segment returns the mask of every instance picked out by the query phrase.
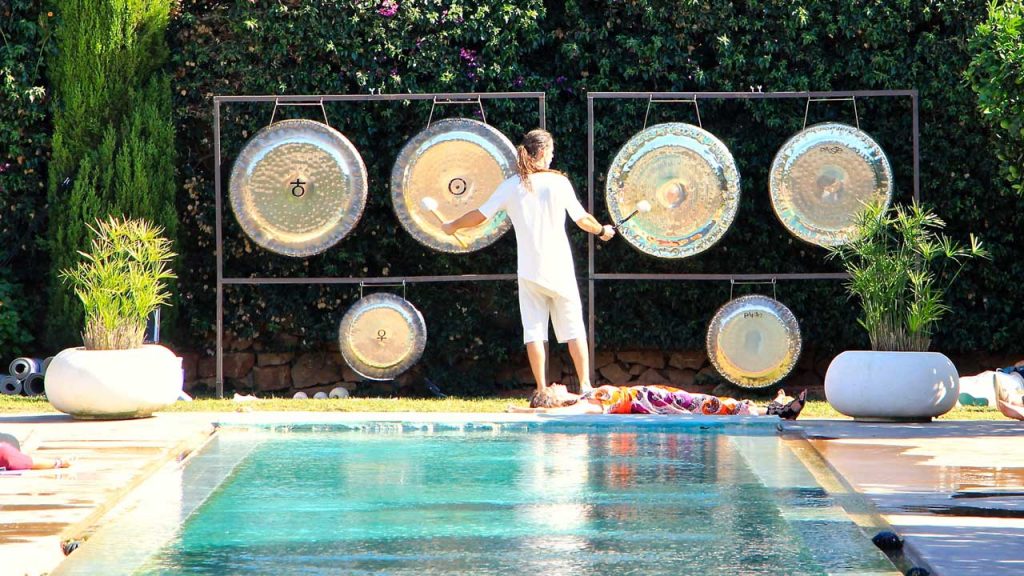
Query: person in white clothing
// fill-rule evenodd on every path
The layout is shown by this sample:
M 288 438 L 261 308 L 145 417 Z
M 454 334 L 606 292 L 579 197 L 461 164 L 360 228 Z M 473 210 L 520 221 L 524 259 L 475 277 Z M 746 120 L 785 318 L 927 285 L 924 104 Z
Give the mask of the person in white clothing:
M 528 357 L 538 391 L 546 389 L 546 348 L 549 317 L 559 343 L 567 343 L 580 382 L 581 392 L 590 390 L 589 354 L 580 298 L 565 223 L 566 214 L 584 231 L 597 235 L 604 241 L 610 240 L 616 232 L 611 225 L 602 225 L 582 207 L 568 179 L 560 172 L 550 169 L 554 151 L 554 140 L 546 130 L 536 129 L 527 133 L 518 147 L 517 174 L 504 181 L 483 205 L 441 226 L 445 234 L 452 234 L 461 229 L 479 225 L 504 209 L 513 224 L 517 243 L 517 270 L 520 308 Z

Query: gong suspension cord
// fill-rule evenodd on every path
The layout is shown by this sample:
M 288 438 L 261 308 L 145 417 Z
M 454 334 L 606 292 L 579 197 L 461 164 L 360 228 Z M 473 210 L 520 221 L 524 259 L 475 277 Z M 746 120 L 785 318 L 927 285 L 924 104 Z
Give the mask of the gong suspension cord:
M 364 295 L 364 287 L 368 285 L 372 287 L 401 287 L 403 292 L 403 299 L 407 299 L 407 284 L 404 280 L 399 283 L 373 283 L 359 282 L 360 298 L 361 300 Z
M 330 126 L 322 98 L 317 102 L 287 102 L 281 103 L 279 99 L 275 99 L 271 118 L 268 126 L 273 124 L 276 114 L 277 108 L 280 106 L 319 106 L 323 114 L 325 124 Z
M 807 125 L 809 109 L 811 102 L 842 102 L 849 101 L 853 103 L 853 107 L 856 129 L 860 129 L 856 97 L 850 97 L 822 98 L 808 98 L 806 103 L 804 120 L 803 124 L 803 128 L 806 129 Z
M 732 279 L 730 281 L 730 300 L 733 300 L 733 292 L 735 285 L 739 284 L 746 285 L 758 285 L 771 284 L 773 292 L 773 298 L 777 300 L 776 286 L 777 282 L 775 278 L 770 279 L 772 280 L 762 281 L 753 281 L 755 280 L 744 281 Z
M 438 105 L 447 105 L 452 104 L 456 105 L 475 104 L 478 106 L 482 121 L 486 124 L 486 117 L 482 103 L 482 99 L 478 96 L 474 98 L 444 98 L 440 99 L 435 96 L 432 101 L 431 109 L 428 118 L 427 127 L 429 127 L 431 123 L 435 108 Z
M 698 102 L 696 97 L 685 99 L 655 99 L 653 95 L 650 95 L 648 99 L 648 103 L 645 115 L 643 128 L 646 129 L 651 108 L 652 103 L 690 103 L 694 105 L 698 126 L 702 129 L 702 124 L 700 115 Z

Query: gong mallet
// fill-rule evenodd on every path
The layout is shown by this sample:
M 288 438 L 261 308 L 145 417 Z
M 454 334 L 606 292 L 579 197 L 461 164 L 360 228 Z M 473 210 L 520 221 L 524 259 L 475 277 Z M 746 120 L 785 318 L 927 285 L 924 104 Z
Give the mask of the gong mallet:
M 652 209 L 651 204 L 645 200 L 641 200 L 636 205 L 634 211 L 612 227 L 618 232 L 620 228 L 623 225 L 639 213 L 647 213 Z
M 438 203 L 434 198 L 426 197 L 422 199 L 421 203 L 424 209 L 425 209 L 436 217 L 439 223 L 443 224 L 446 222 L 438 210 Z M 451 234 L 459 243 L 464 248 L 468 248 L 466 243 L 457 233 Z

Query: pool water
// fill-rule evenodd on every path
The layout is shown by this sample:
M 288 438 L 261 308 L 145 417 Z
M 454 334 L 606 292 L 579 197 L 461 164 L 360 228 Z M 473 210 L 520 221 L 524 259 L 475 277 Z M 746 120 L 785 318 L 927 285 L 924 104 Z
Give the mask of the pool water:
M 176 531 L 135 564 L 135 575 L 313 574 L 476 575 L 518 574 L 571 575 L 757 575 L 890 574 L 895 571 L 773 432 L 686 429 L 669 431 L 602 429 L 540 431 L 514 426 L 444 429 L 388 425 L 309 431 L 222 433 L 185 471 L 180 500 Z

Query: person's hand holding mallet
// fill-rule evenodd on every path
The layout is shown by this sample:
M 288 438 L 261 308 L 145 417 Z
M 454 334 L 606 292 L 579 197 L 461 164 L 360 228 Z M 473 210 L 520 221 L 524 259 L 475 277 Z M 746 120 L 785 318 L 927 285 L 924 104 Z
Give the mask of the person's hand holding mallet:
M 640 200 L 635 206 L 635 210 L 619 222 L 613 226 L 616 231 L 618 231 L 620 227 L 639 213 L 648 213 L 652 208 L 649 202 L 645 200 Z
M 442 225 L 446 223 L 445 219 L 441 215 L 438 210 L 438 203 L 434 198 L 428 197 L 424 197 L 421 202 L 423 208 L 435 216 Z M 467 246 L 466 242 L 456 233 L 451 234 L 459 243 L 465 249 Z

